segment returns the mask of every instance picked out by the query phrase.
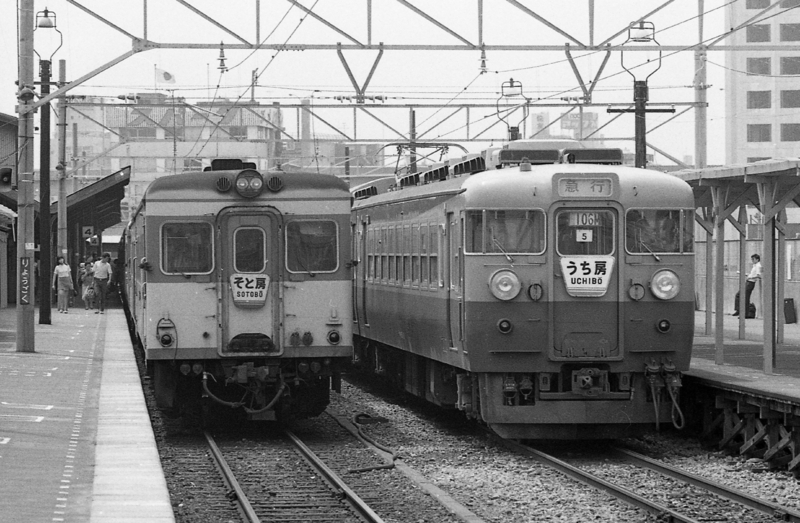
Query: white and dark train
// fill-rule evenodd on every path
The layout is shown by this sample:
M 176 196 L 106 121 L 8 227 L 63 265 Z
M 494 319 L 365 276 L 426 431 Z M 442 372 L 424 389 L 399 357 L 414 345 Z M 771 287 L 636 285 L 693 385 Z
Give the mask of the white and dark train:
M 590 439 L 620 437 L 644 431 L 671 417 L 679 427 L 683 422 L 678 403 L 681 373 L 689 367 L 694 327 L 694 199 L 689 185 L 669 174 L 623 166 L 621 150 L 582 149 L 519 140 L 492 155 L 474 155 L 401 178 L 396 183 L 374 182 L 353 189 L 353 240 L 356 361 L 396 381 L 408 391 L 437 404 L 457 408 L 489 425 L 499 436 L 516 439 Z
M 141 343 L 160 407 L 181 411 L 207 398 L 208 402 L 244 410 L 249 418 L 267 420 L 319 415 L 329 402 L 330 390 L 340 388 L 341 373 L 352 360 L 352 277 L 350 253 L 350 195 L 346 183 L 332 176 L 309 173 L 262 173 L 238 160 L 217 160 L 206 172 L 192 172 L 159 178 L 150 185 L 125 230 L 120 258 L 126 262 L 124 296 L 135 338 Z

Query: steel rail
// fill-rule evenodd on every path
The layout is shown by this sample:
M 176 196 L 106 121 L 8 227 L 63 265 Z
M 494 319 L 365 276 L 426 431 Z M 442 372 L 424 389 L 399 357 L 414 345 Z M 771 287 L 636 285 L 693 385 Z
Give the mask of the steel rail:
M 649 469 L 711 492 L 719 496 L 749 507 L 774 517 L 780 521 L 800 522 L 800 513 L 775 503 L 764 500 L 735 489 L 657 461 L 632 451 L 620 448 L 611 448 L 614 452 L 619 454 L 624 459 L 638 466 Z
M 284 433 L 288 436 L 303 455 L 315 469 L 323 475 L 328 482 L 341 492 L 348 502 L 358 513 L 362 517 L 369 523 L 384 523 L 381 517 L 374 512 L 352 489 L 317 456 L 295 435 L 290 430 L 284 430 Z
M 549 467 L 556 469 L 571 478 L 595 488 L 603 490 L 617 498 L 657 516 L 661 517 L 670 522 L 701 523 L 697 520 L 679 513 L 662 505 L 651 501 L 631 491 L 602 479 L 548 454 L 533 448 L 508 440 L 497 439 L 500 443 L 513 451 L 530 457 Z
M 236 500 L 248 521 L 252 523 L 260 523 L 260 519 L 255 512 L 247 497 L 224 458 L 219 448 L 210 433 L 205 430 L 204 435 L 208 444 L 215 462 L 220 469 L 224 479 L 236 496 Z

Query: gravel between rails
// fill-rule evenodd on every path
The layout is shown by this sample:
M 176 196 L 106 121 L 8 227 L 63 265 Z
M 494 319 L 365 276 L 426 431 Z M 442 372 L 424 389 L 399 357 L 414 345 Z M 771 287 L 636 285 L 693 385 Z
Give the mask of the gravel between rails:
M 332 395 L 332 407 L 347 417 L 360 413 L 386 418 L 389 422 L 366 425 L 363 430 L 378 442 L 397 451 L 403 460 L 488 522 L 576 522 L 597 521 L 625 523 L 659 521 L 656 517 L 617 500 L 609 495 L 570 479 L 536 462 L 509 452 L 478 431 L 459 413 L 428 406 L 411 397 L 375 390 L 375 394 L 366 391 L 375 386 L 359 382 L 357 386 L 344 382 L 342 395 Z M 687 435 L 665 431 L 615 443 L 679 468 L 728 485 L 753 495 L 793 508 L 800 506 L 800 483 L 785 471 L 769 471 L 762 461 L 709 450 Z M 664 490 L 661 477 L 652 479 L 650 486 L 644 478 L 639 486 L 643 492 Z M 677 499 L 684 494 L 679 490 L 661 495 Z M 590 447 L 592 442 L 577 442 L 575 449 Z M 714 518 L 713 511 L 709 511 L 708 518 Z

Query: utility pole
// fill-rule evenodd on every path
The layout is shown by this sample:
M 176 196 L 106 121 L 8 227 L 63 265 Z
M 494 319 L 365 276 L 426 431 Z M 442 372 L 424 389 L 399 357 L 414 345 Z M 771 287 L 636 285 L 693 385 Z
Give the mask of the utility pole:
M 33 179 L 34 150 L 33 143 L 33 114 L 29 107 L 34 98 L 33 85 L 33 54 L 34 0 L 19 0 L 18 94 L 18 148 L 17 165 L 18 187 L 17 258 L 17 298 L 16 315 L 17 323 L 16 334 L 17 352 L 35 352 L 34 311 L 34 250 Z M 40 282 L 46 284 L 50 282 Z
M 410 153 L 409 162 L 409 174 L 417 173 L 416 138 L 417 132 L 416 134 L 415 112 L 412 107 L 409 111 L 409 129 L 410 145 L 409 149 Z
M 634 109 L 622 109 L 608 108 L 607 113 L 634 113 L 635 117 L 635 167 L 642 168 L 646 168 L 647 163 L 646 156 L 646 113 L 675 113 L 675 108 L 665 109 L 647 109 L 646 104 L 648 100 L 648 93 L 649 89 L 646 80 L 634 80 Z

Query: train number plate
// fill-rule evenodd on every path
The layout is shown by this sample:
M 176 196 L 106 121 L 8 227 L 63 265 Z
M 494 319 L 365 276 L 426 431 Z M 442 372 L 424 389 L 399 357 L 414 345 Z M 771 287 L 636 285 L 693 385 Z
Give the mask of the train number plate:
M 613 191 L 612 180 L 608 178 L 590 177 L 592 178 L 562 178 L 558 180 L 558 194 L 562 197 L 578 198 L 595 197 L 610 197 Z
M 599 256 L 567 256 L 561 258 L 561 270 L 568 294 L 574 297 L 601 297 L 606 294 L 613 271 L 615 259 L 613 256 L 597 255 Z
M 269 276 L 261 274 L 234 274 L 230 276 L 230 287 L 234 303 L 238 305 L 263 305 L 266 301 L 270 280 Z

